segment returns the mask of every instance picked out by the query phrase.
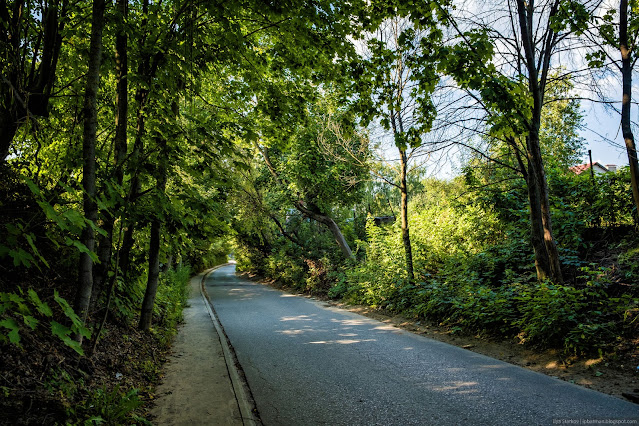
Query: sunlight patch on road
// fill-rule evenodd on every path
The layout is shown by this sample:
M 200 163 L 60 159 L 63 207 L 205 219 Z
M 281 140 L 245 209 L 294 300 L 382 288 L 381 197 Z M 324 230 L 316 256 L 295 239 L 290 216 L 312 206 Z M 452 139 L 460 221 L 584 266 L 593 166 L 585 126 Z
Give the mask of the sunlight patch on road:
M 431 388 L 436 391 L 446 392 L 449 391 L 455 391 L 455 393 L 461 393 L 466 394 L 479 392 L 479 389 L 473 388 L 478 385 L 478 382 L 462 382 L 458 381 L 451 384 L 452 385 Z
M 229 290 L 229 294 L 236 298 L 240 300 L 249 300 L 257 296 L 257 293 L 252 290 L 250 290 L 239 288 L 233 288 Z
M 278 331 L 278 333 L 286 335 L 299 335 L 304 333 L 308 331 L 312 331 L 314 330 L 306 329 L 293 329 L 291 330 L 286 330 Z
M 378 330 L 393 331 L 397 331 L 398 329 L 397 327 L 390 325 L 381 325 L 376 327 L 375 326 L 374 330 Z
M 345 320 L 331 319 L 332 322 L 336 322 L 341 324 L 344 325 L 353 326 L 364 325 L 370 322 L 367 322 L 369 321 L 358 319 L 351 319 Z
M 284 322 L 287 321 L 313 321 L 313 320 L 312 316 L 306 315 L 301 315 L 297 316 L 286 316 L 281 318 L 280 321 Z
M 336 340 L 316 341 L 308 342 L 308 344 L 328 344 L 326 345 L 337 344 L 346 345 L 350 344 L 366 342 L 376 341 L 376 339 L 365 339 L 361 340 L 349 339 L 339 339 L 341 340 Z

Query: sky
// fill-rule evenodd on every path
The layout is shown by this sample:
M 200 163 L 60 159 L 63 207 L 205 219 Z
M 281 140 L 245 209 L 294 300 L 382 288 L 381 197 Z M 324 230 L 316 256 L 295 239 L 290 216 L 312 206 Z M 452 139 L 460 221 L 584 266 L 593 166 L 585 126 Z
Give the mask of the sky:
M 583 127 L 579 132 L 584 141 L 584 153 L 580 163 L 589 163 L 588 149 L 592 151 L 592 161 L 605 165 L 613 164 L 619 167 L 627 166 L 628 162 L 627 155 L 620 127 L 620 114 L 610 108 L 606 109 L 603 104 L 587 100 L 605 95 L 606 99 L 621 100 L 621 83 L 618 75 L 605 73 L 595 76 L 597 82 L 584 78 L 583 70 L 588 69 L 586 61 L 586 51 L 579 48 L 578 55 L 572 50 L 568 53 L 558 52 L 553 60 L 560 64 L 566 61 L 573 61 L 572 66 L 577 70 L 576 85 L 571 94 L 579 98 L 583 117 Z M 454 148 L 449 151 L 433 154 L 425 162 L 426 174 L 443 178 L 450 178 L 459 174 L 461 165 L 464 157 L 460 152 L 459 148 Z M 509 25 L 512 17 L 508 14 L 502 17 L 505 21 L 496 20 L 492 14 L 486 13 L 487 9 L 485 3 L 474 0 L 469 0 L 464 3 L 472 19 L 486 19 L 492 25 L 499 25 L 504 22 Z M 397 156 L 392 143 L 388 143 L 391 149 L 383 152 L 382 157 L 388 160 L 397 160 Z M 634 123 L 639 123 L 639 105 L 635 104 L 631 110 L 631 117 Z M 503 0 L 491 0 L 497 10 L 502 10 L 497 7 L 503 5 Z M 636 98 L 639 93 L 639 85 L 635 84 L 633 90 Z M 360 41 L 359 47 L 361 51 L 365 50 L 364 45 Z M 614 104 L 614 108 L 620 109 L 620 102 Z M 639 140 L 639 125 L 635 130 Z M 597 84 L 597 90 L 593 90 L 592 84 Z M 601 7 L 602 14 L 608 7 Z M 611 56 L 616 57 L 617 53 L 613 52 Z
M 599 162 L 604 165 L 609 164 L 614 164 L 618 166 L 623 166 L 628 164 L 627 155 L 620 127 L 620 115 L 615 113 L 608 113 L 601 105 L 588 105 L 582 102 L 582 110 L 584 114 L 584 128 L 580 133 L 585 140 L 586 149 L 592 150 L 592 158 L 593 162 Z M 584 163 L 588 162 L 587 152 L 583 159 Z M 635 107 L 631 114 L 636 117 L 637 112 Z
M 622 167 L 628 165 L 627 155 L 620 127 L 620 115 L 614 112 L 610 112 L 598 104 L 582 101 L 581 108 L 583 115 L 583 128 L 579 133 L 584 139 L 584 155 L 581 163 L 588 163 L 589 159 L 587 151 L 592 150 L 592 161 L 605 165 L 612 164 Z M 448 179 L 460 174 L 459 165 L 463 162 L 460 158 L 457 150 L 454 149 L 441 157 L 434 155 L 426 165 L 427 174 Z M 633 106 L 631 113 L 637 123 L 639 120 L 639 110 L 637 106 Z M 393 149 L 390 159 L 396 157 Z

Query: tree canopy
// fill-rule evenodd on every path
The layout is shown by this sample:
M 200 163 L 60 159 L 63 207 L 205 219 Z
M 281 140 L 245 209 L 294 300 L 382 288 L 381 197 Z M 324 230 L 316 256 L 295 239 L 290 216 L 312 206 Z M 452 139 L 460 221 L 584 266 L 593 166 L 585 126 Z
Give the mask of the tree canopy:
M 637 169 L 630 111 L 636 37 L 635 4 L 624 0 L 614 9 L 590 1 L 564 0 L 490 2 L 482 5 L 458 2 L 288 0 L 283 2 L 175 0 L 156 1 L 0 0 L 0 344 L 17 350 L 31 333 L 42 332 L 77 357 L 98 357 L 110 327 L 120 323 L 153 335 L 156 326 L 174 327 L 185 276 L 235 257 L 241 268 L 308 291 L 406 313 L 474 331 L 485 331 L 578 353 L 610 348 L 611 342 L 637 331 Z M 631 167 L 598 176 L 570 172 L 582 159 L 586 142 L 579 134 L 584 118 L 579 99 L 606 90 L 601 79 L 582 89 L 585 66 L 595 74 L 610 65 L 622 72 L 624 98 L 619 109 Z M 449 178 L 432 175 L 439 153 L 452 146 L 457 166 Z

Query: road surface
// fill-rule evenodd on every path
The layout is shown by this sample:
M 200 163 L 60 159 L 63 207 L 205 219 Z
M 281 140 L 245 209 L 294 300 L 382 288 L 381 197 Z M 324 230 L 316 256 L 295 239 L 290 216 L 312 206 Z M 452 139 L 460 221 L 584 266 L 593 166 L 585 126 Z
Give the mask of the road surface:
M 217 270 L 207 277 L 205 287 L 244 372 L 264 425 L 467 425 L 606 424 L 639 424 L 639 405 L 574 385 L 453 346 L 407 332 L 377 321 L 306 298 L 292 295 L 236 277 L 234 264 Z

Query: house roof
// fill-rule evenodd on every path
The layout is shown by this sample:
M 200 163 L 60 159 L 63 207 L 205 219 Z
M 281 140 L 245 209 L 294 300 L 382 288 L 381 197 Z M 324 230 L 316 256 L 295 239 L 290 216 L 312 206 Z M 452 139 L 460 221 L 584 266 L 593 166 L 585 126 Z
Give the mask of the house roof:
M 584 172 L 585 171 L 590 169 L 590 163 L 584 163 L 586 164 L 582 164 L 575 166 L 569 168 L 571 171 L 578 175 Z M 610 171 L 607 167 L 598 162 L 593 162 L 595 163 L 592 163 L 593 168 L 595 171 L 606 172 Z

